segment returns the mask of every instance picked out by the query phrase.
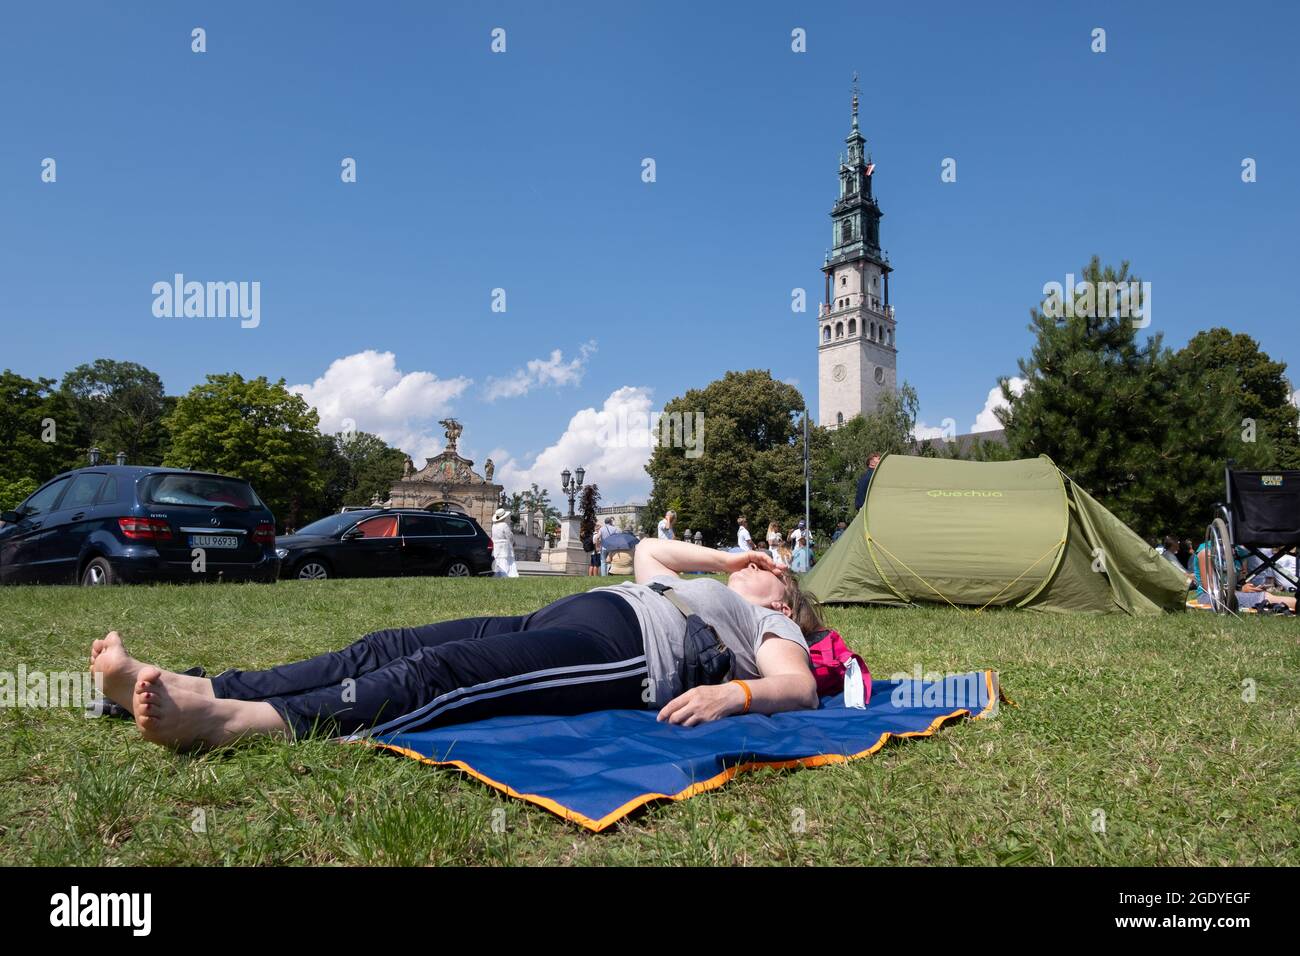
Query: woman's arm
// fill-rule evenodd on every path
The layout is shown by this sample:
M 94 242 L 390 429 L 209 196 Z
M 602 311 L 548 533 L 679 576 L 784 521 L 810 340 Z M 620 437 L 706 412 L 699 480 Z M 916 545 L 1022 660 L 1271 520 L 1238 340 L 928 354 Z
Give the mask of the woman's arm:
M 776 571 L 777 567 L 770 557 L 760 552 L 724 552 L 684 542 L 656 539 L 646 539 L 637 543 L 634 552 L 634 566 L 635 582 L 643 584 L 649 582 L 652 577 L 663 575 L 676 576 L 682 572 L 729 573 L 740 570 L 752 563 L 765 570 Z
M 818 705 L 816 683 L 811 671 L 807 652 L 794 642 L 772 635 L 766 635 L 756 657 L 762 678 L 745 681 L 753 697 L 748 712 L 767 714 L 799 709 L 815 709 Z M 745 691 L 737 681 L 692 688 L 667 703 L 658 714 L 658 720 L 686 726 L 691 726 L 745 712 Z

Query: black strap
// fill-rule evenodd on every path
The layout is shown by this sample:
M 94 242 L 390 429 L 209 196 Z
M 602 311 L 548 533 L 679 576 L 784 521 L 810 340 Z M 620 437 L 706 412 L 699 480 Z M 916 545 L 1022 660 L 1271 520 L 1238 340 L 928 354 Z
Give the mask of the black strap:
M 651 582 L 648 587 L 670 601 L 685 618 L 686 628 L 681 676 L 684 688 L 688 689 L 701 685 L 722 683 L 730 679 L 734 661 L 732 653 L 721 639 L 714 627 L 695 614 L 688 603 L 673 591 L 673 587 L 657 582 Z

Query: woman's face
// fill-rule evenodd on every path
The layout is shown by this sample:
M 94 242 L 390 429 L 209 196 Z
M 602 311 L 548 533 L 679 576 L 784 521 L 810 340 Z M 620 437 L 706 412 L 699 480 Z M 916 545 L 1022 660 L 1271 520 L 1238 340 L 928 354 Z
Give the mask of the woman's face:
M 773 572 L 761 569 L 751 564 L 741 570 L 731 574 L 728 579 L 728 586 L 748 601 L 759 606 L 776 609 L 790 617 L 790 608 L 784 603 L 785 595 L 785 585 L 781 576 Z

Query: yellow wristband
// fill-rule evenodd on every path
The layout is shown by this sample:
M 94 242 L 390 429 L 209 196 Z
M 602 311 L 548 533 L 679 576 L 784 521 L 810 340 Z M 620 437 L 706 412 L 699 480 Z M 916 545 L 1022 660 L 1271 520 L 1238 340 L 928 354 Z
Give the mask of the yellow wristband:
M 743 680 L 736 679 L 731 682 L 740 685 L 745 695 L 745 706 L 742 713 L 749 713 L 752 702 L 752 693 L 747 682 Z

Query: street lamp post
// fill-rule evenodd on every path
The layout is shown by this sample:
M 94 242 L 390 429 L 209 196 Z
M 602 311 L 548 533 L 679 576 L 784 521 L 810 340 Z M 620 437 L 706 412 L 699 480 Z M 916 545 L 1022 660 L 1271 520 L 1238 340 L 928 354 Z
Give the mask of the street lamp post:
M 584 467 L 578 467 L 572 475 L 567 468 L 561 472 L 562 486 L 562 491 L 568 495 L 568 518 L 575 518 L 574 506 L 576 497 L 581 491 L 584 485 L 585 471 Z

